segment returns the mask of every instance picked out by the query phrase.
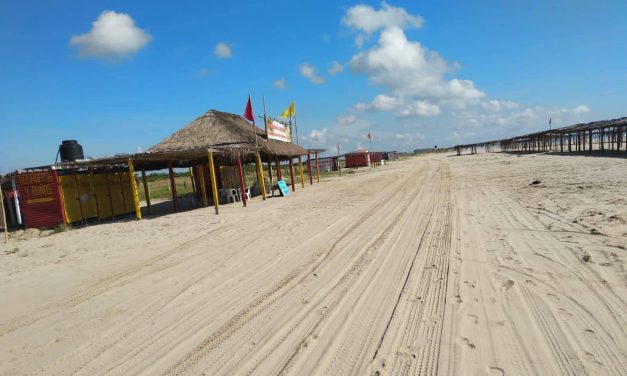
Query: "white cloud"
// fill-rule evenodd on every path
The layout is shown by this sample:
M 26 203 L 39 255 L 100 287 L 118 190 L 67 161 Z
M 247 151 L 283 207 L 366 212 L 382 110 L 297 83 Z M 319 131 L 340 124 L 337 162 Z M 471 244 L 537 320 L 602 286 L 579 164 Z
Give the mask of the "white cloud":
M 307 137 L 307 141 L 312 145 L 317 146 L 322 146 L 326 144 L 330 141 L 330 136 L 329 132 L 327 128 L 322 128 L 324 129 L 318 130 L 315 129 L 311 131 Z
M 337 61 L 333 61 L 331 64 L 330 68 L 328 69 L 328 73 L 332 75 L 334 75 L 342 72 L 344 69 L 343 65 Z
M 341 115 L 336 118 L 337 123 L 341 125 L 348 125 L 352 124 L 356 122 L 357 118 L 356 116 L 351 114 L 346 114 L 348 115 Z
M 286 80 L 285 78 L 279 78 L 273 82 L 274 87 L 278 89 L 284 89 L 287 87 Z
M 311 83 L 317 84 L 321 84 L 325 82 L 324 78 L 317 75 L 317 70 L 314 66 L 307 62 L 305 62 L 300 65 L 299 70 L 302 76 L 303 76 L 309 79 Z
M 102 58 L 122 58 L 138 51 L 150 42 L 151 38 L 150 34 L 135 25 L 134 21 L 130 15 L 108 10 L 101 13 L 98 17 L 92 24 L 92 28 L 88 33 L 72 36 L 70 40 L 70 46 L 78 48 L 78 56 Z
M 371 84 L 382 86 L 394 93 L 419 99 L 428 100 L 432 102 L 448 102 L 459 107 L 478 102 L 485 94 L 474 86 L 473 82 L 469 80 L 461 80 L 456 78 L 449 81 L 444 76 L 456 70 L 456 64 L 449 64 L 436 53 L 425 48 L 418 42 L 408 41 L 403 30 L 396 27 L 389 27 L 382 31 L 378 43 L 370 49 L 360 52 L 353 56 L 349 64 L 353 71 L 367 76 Z
M 591 111 L 587 105 L 580 105 L 573 109 L 574 114 L 575 113 L 578 114 L 583 113 L 587 113 Z
M 436 105 L 423 100 L 419 100 L 410 104 L 406 106 L 397 113 L 397 116 L 401 117 L 422 116 L 434 116 L 440 114 L 440 108 Z
M 422 26 L 424 20 L 419 16 L 409 14 L 402 8 L 391 6 L 382 1 L 380 10 L 375 10 L 372 6 L 361 4 L 350 7 L 341 21 L 347 26 L 362 31 L 369 34 L 382 29 L 390 27 L 406 28 L 411 27 L 418 28 Z
M 396 108 L 403 103 L 403 100 L 400 98 L 389 96 L 383 94 L 379 94 L 369 103 L 365 103 L 361 102 L 354 105 L 353 108 L 359 111 L 373 110 L 377 110 L 388 111 Z
M 489 101 L 484 101 L 480 104 L 485 110 L 493 112 L 496 112 L 507 109 L 513 109 L 518 107 L 520 106 L 516 103 L 512 101 L 506 100 L 501 101 L 497 100 L 487 100 Z
M 366 39 L 366 36 L 362 34 L 358 34 L 355 38 L 355 43 L 356 47 L 361 48 L 362 48 L 364 43 Z
M 322 40 L 326 43 L 330 42 L 331 38 L 331 35 L 329 33 L 325 32 L 322 35 Z
M 486 136 L 487 138 L 494 139 L 501 137 L 508 137 L 548 129 L 548 122 L 551 118 L 553 128 L 565 126 L 585 121 L 584 114 L 591 110 L 585 105 L 581 105 L 571 109 L 566 109 L 554 107 L 533 106 L 529 106 L 521 108 L 515 111 L 487 112 L 468 111 L 457 114 L 455 123 L 460 124 L 459 128 L 483 128 L 490 131 Z
M 221 42 L 216 45 L 214 52 L 215 55 L 220 58 L 231 58 L 232 56 L 232 47 L 227 44 L 223 42 Z
M 205 68 L 202 68 L 196 73 L 197 77 L 205 77 L 209 74 L 209 70 Z

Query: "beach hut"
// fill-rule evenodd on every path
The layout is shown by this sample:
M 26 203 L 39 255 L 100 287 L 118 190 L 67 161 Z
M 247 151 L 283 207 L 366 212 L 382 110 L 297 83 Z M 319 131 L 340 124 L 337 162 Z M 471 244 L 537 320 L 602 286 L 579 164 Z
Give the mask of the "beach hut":
M 398 159 L 398 152 L 396 151 L 389 151 L 387 152 L 383 152 L 382 154 L 383 160 L 388 161 L 392 161 Z
M 370 156 L 367 150 L 363 149 L 359 149 L 352 152 L 345 154 L 345 164 L 346 168 L 368 167 L 371 165 Z
M 369 154 L 370 160 L 370 164 L 373 166 L 381 165 L 382 163 L 383 157 L 383 153 L 381 152 L 370 152 Z
M 335 170 L 336 169 L 333 157 L 326 157 L 324 158 L 319 158 L 318 161 L 318 165 L 320 172 L 330 172 Z M 316 169 L 316 167 L 315 162 L 312 161 L 313 165 L 312 169 Z
M 290 182 L 295 192 L 295 185 L 293 159 L 299 156 L 307 155 L 307 151 L 296 144 L 268 139 L 265 130 L 253 126 L 240 115 L 214 110 L 210 110 L 148 150 L 146 155 L 170 155 L 189 150 L 205 150 L 212 148 L 219 152 L 216 162 L 218 166 L 217 171 L 225 171 L 227 184 L 233 184 L 233 169 L 222 169 L 218 167 L 229 166 L 236 167 L 239 173 L 241 163 L 256 163 L 262 171 L 264 163 L 270 184 L 273 185 L 273 178 L 282 179 L 280 167 L 283 161 L 288 161 L 290 168 Z M 199 167 L 188 161 L 180 161 L 180 163 L 173 162 L 173 167 Z M 236 187 L 225 187 L 223 179 L 218 179 L 219 189 L 231 189 Z M 239 189 L 243 189 L 242 184 L 241 178 Z M 276 170 L 273 175 L 273 164 Z

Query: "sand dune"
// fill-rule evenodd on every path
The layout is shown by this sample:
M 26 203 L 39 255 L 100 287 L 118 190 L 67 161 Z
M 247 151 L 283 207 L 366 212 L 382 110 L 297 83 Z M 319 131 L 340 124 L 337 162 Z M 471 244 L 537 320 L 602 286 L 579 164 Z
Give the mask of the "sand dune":
M 242 375 L 247 374 L 339 375 L 560 374 L 621 375 L 627 367 L 627 276 L 625 269 L 627 238 L 627 160 L 616 158 L 528 155 L 485 154 L 463 157 L 428 155 L 321 182 L 283 199 L 252 200 L 248 208 L 226 204 L 218 217 L 208 208 L 137 221 L 96 225 L 50 236 L 20 240 L 2 246 L 0 269 L 0 373 L 9 375 L 30 374 L 166 374 Z

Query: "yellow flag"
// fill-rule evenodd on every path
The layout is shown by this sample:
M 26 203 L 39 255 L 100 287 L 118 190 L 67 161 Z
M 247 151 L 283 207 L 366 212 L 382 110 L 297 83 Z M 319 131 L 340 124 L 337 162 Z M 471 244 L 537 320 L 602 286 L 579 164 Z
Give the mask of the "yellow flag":
M 279 117 L 284 118 L 288 118 L 296 115 L 294 101 L 292 101 L 290 105 L 283 111 Z

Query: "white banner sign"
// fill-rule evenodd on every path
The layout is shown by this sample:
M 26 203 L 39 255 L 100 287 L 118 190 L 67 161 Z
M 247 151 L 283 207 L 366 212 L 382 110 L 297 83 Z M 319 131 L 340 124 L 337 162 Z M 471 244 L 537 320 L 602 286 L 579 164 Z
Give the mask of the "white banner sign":
M 275 120 L 269 119 L 267 121 L 267 130 L 268 138 L 271 139 L 287 142 L 291 142 L 291 130 L 289 125 L 281 123 Z

